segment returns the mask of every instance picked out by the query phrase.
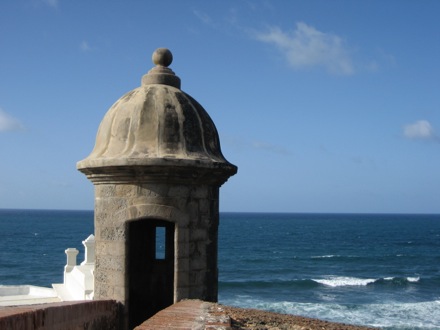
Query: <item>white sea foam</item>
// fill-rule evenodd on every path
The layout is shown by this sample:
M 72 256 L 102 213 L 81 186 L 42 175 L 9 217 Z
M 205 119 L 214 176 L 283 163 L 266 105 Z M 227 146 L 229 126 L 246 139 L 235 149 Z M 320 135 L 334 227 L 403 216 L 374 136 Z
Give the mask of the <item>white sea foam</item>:
M 329 258 L 339 257 L 339 255 L 323 255 L 321 256 L 313 256 L 310 258 L 314 259 Z
M 312 256 L 309 258 L 314 259 L 331 258 L 342 258 L 340 257 L 349 258 L 357 258 L 360 256 L 354 255 L 348 255 L 344 256 L 340 255 L 315 255 L 317 256 Z
M 322 279 L 312 279 L 316 282 L 328 286 L 332 287 L 353 286 L 365 286 L 369 284 L 381 280 L 379 279 L 368 279 L 352 277 L 334 276 L 329 276 Z M 406 277 L 406 281 L 413 283 L 420 281 L 420 277 Z M 386 277 L 382 280 L 389 281 L 393 281 L 397 277 Z
M 298 315 L 331 321 L 359 325 L 377 327 L 384 329 L 425 329 L 440 330 L 440 314 L 438 311 L 440 300 L 416 303 L 397 303 L 393 302 L 380 304 L 367 304 L 363 305 L 326 303 L 300 303 L 284 301 L 278 302 L 266 301 L 248 296 L 238 296 L 227 300 L 219 301 L 224 304 L 248 308 L 254 308 L 289 314 Z
M 365 279 L 352 277 L 334 276 L 328 276 L 327 278 L 321 279 L 313 279 L 313 281 L 317 282 L 324 285 L 333 287 L 348 286 L 365 286 L 376 281 L 375 279 Z

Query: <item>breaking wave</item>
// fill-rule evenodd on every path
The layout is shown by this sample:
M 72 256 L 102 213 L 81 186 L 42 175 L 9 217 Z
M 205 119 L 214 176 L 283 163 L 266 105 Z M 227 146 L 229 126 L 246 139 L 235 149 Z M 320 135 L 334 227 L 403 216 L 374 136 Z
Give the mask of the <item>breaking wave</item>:
M 398 285 L 402 285 L 419 282 L 421 277 L 389 277 L 376 279 L 368 278 L 345 277 L 343 276 L 330 276 L 320 279 L 314 279 L 312 280 L 323 285 L 332 287 L 355 286 L 364 286 L 372 284 L 385 284 Z
M 416 283 L 420 281 L 420 277 L 388 277 L 375 279 L 369 278 L 361 278 L 329 275 L 319 279 L 280 279 L 276 280 L 272 279 L 268 280 L 244 280 L 226 281 L 220 281 L 220 287 L 225 288 L 269 288 L 274 287 L 293 288 L 314 288 L 322 285 L 330 287 L 362 286 L 373 285 L 407 285 Z

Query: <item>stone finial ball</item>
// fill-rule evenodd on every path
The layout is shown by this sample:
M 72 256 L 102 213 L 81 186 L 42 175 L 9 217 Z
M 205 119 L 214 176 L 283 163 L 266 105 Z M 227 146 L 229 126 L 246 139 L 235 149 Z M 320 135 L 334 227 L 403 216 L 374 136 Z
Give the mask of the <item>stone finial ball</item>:
M 167 67 L 172 63 L 173 57 L 173 56 L 170 50 L 166 48 L 159 48 L 154 51 L 154 52 L 152 56 L 152 60 L 155 65 L 159 65 Z

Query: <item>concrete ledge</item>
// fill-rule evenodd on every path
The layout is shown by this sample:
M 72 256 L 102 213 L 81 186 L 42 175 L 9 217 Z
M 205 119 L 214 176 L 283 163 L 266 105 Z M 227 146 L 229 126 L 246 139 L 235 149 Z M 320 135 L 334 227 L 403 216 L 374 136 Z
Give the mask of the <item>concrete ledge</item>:
M 173 305 L 159 312 L 143 323 L 135 328 L 135 330 L 159 330 L 164 329 L 175 330 L 179 329 L 206 330 L 222 330 L 231 329 L 231 320 L 227 314 L 217 305 L 214 303 L 205 302 L 200 300 L 184 300 Z
M 119 306 L 117 302 L 112 300 L 103 300 L 101 301 L 88 301 L 66 302 L 38 305 L 11 307 L 4 307 L 0 308 L 0 329 L 29 330 L 56 330 L 60 329 L 67 330 L 83 329 L 92 330 L 99 330 L 104 329 L 115 330 L 119 328 L 119 320 L 118 316 Z
M 24 285 L 6 286 L 0 285 L 0 306 L 13 306 L 24 305 L 39 304 L 52 303 L 61 301 L 57 296 L 56 292 L 52 288 L 41 287 L 29 285 Z

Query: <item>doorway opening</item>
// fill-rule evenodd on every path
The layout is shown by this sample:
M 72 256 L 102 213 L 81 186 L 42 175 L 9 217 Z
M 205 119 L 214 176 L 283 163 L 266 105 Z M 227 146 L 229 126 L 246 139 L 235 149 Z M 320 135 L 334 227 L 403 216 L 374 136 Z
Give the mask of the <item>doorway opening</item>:
M 133 328 L 152 316 L 159 311 L 173 304 L 174 294 L 174 236 L 175 224 L 167 221 L 154 219 L 141 219 L 134 221 L 128 222 L 127 227 L 127 271 L 128 289 L 129 327 Z

